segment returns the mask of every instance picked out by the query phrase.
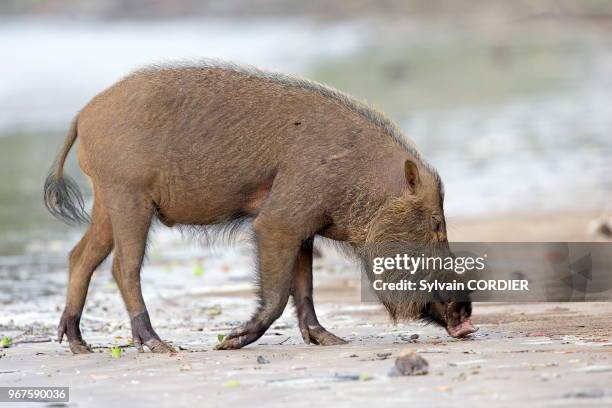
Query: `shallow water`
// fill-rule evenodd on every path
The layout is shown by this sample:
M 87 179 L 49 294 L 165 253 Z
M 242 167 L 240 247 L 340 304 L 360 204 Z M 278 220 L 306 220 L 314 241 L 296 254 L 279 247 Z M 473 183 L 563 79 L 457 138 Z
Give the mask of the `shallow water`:
M 44 208 L 42 200 L 42 185 L 58 148 L 61 144 L 64 136 L 57 133 L 46 134 L 30 133 L 18 133 L 0 137 L 0 150 L 1 154 L 0 169 L 0 255 L 18 254 L 23 252 L 28 245 L 35 246 L 40 239 L 65 238 L 68 230 L 66 226 L 50 217 Z M 67 171 L 82 182 L 84 181 L 78 172 L 74 157 L 68 163 Z

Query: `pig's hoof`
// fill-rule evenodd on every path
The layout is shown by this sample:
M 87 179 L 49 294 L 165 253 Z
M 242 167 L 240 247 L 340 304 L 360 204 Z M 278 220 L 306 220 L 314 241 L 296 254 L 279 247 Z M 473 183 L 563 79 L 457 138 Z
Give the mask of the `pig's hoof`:
M 215 346 L 215 350 L 228 350 L 239 349 L 257 340 L 265 332 L 265 328 L 255 324 L 248 323 L 233 330 L 226 336 L 222 342 Z
M 300 330 L 305 343 L 308 344 L 312 343 L 318 345 L 326 346 L 339 345 L 347 344 L 348 342 L 341 338 L 331 333 L 321 326 L 310 326 L 306 328 Z
M 168 354 L 173 353 L 177 353 L 176 349 L 167 343 L 161 340 L 157 339 L 152 339 L 144 343 L 153 353 L 164 353 Z M 142 351 L 141 347 L 138 349 Z
M 76 355 L 77 354 L 88 354 L 94 352 L 91 348 L 86 342 L 82 340 L 78 340 L 78 341 L 69 342 L 69 346 L 72 353 Z
M 243 346 L 247 344 L 242 339 L 241 341 L 241 337 L 236 337 L 234 338 L 224 339 L 223 341 L 215 346 L 215 350 L 230 350 L 239 349 L 243 347 Z
M 242 331 L 236 330 L 226 336 L 223 341 L 215 346 L 215 350 L 230 350 L 239 349 L 252 342 L 248 340 L 249 333 L 246 331 Z
M 73 354 L 87 354 L 93 352 L 87 343 L 82 339 L 79 327 L 80 316 L 75 315 L 71 315 L 64 311 L 60 320 L 57 332 L 57 341 L 61 344 L 65 336 L 68 338 L 69 346 L 70 349 Z

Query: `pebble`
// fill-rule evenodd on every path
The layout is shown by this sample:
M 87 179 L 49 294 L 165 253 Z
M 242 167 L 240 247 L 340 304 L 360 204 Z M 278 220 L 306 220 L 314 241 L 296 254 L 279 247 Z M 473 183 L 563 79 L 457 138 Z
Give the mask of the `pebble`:
M 425 375 L 429 373 L 429 363 L 423 357 L 412 351 L 405 351 L 396 359 L 394 365 L 389 372 L 390 377 L 402 376 Z
M 419 339 L 419 335 L 417 334 L 413 334 L 409 336 L 403 334 L 399 336 L 401 340 L 404 341 L 412 343 L 417 343 L 417 339 Z
M 384 360 L 390 357 L 393 354 L 390 352 L 383 352 L 379 353 L 376 353 L 376 358 L 379 360 Z
M 563 395 L 563 398 L 603 398 L 605 395 L 604 391 L 600 389 L 589 389 L 585 390 L 581 390 L 570 392 L 567 393 Z

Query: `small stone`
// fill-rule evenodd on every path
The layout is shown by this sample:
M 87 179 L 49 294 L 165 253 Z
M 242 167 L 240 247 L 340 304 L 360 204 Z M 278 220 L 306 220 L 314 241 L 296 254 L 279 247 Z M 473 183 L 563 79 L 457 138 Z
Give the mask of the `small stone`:
M 262 355 L 259 355 L 256 360 L 258 364 L 269 364 L 270 362 L 267 358 Z
M 384 352 L 380 353 L 376 353 L 376 358 L 379 360 L 384 360 L 390 357 L 393 354 L 390 352 Z
M 604 219 L 595 219 L 589 223 L 588 227 L 589 235 L 597 237 L 601 237 L 606 238 L 612 237 L 612 221 Z
M 563 395 L 563 398 L 603 398 L 605 395 L 604 391 L 600 389 L 589 389 L 585 390 L 580 390 L 572 392 L 567 393 Z
M 423 357 L 412 351 L 405 351 L 397 358 L 394 365 L 389 372 L 390 377 L 402 376 L 425 375 L 429 373 L 429 364 Z
M 463 372 L 459 374 L 455 379 L 458 381 L 465 381 L 467 379 L 467 375 Z
M 418 334 L 413 334 L 409 336 L 407 335 L 400 335 L 400 339 L 403 341 L 409 342 L 410 343 L 417 343 L 417 338 L 418 340 L 419 336 Z

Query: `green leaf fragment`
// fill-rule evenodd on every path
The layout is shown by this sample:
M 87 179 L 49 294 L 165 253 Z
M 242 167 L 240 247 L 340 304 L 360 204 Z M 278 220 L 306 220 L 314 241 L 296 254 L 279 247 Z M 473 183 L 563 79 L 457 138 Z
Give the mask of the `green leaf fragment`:
M 200 277 L 204 275 L 204 269 L 202 265 L 201 264 L 197 264 L 194 266 L 193 273 L 194 275 Z
M 210 316 L 216 316 L 221 315 L 222 311 L 221 312 L 221 308 L 217 307 L 213 307 L 206 309 L 206 314 Z
M 121 348 L 117 346 L 113 346 L 110 350 L 112 358 L 120 358 L 122 353 L 122 349 Z
M 224 383 L 223 384 L 224 387 L 231 388 L 235 388 L 240 386 L 240 382 L 238 380 L 232 379 L 233 380 L 229 380 Z
M 7 348 L 11 346 L 12 344 L 12 339 L 7 336 L 3 336 L 1 340 L 0 341 L 0 347 L 5 348 Z
M 220 334 L 218 334 L 217 337 L 218 342 L 220 343 L 224 340 L 225 336 L 226 335 Z

